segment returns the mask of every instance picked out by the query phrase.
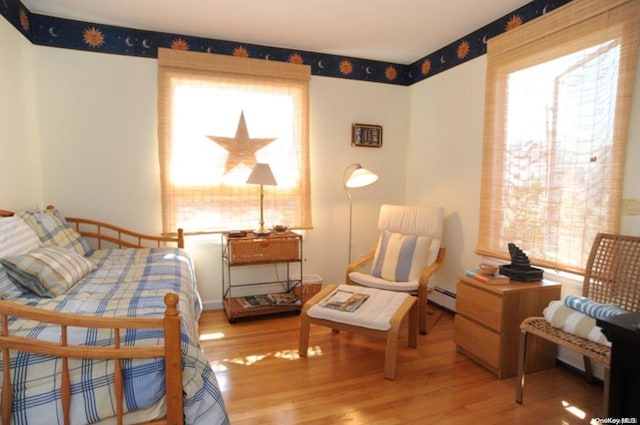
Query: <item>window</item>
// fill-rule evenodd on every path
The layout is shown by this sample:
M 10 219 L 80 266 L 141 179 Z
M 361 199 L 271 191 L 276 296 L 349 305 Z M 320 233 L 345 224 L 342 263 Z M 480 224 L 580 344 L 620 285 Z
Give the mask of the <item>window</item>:
M 211 232 L 233 229 L 251 229 L 257 227 L 260 207 L 259 186 L 245 183 L 256 163 L 268 163 L 277 182 L 277 186 L 264 186 L 264 225 L 285 224 L 295 228 L 311 228 L 308 144 L 308 86 L 310 71 L 308 66 L 245 58 L 163 49 L 159 49 L 159 133 L 163 218 L 164 231 L 170 233 L 180 226 L 187 232 Z
M 525 251 L 534 264 L 555 269 L 582 273 L 596 232 L 618 232 L 629 111 L 638 47 L 638 1 L 623 1 L 576 0 L 556 11 L 489 41 L 480 219 L 478 254 L 509 259 L 507 244 L 513 242 Z

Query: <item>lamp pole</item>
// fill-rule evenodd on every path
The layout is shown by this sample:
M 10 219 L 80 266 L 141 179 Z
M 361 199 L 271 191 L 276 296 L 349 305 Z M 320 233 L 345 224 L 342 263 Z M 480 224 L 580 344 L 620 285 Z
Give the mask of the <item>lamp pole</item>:
M 343 173 L 343 185 L 349 201 L 349 230 L 348 263 L 351 264 L 352 248 L 352 197 L 349 189 L 365 187 L 374 183 L 378 180 L 378 176 L 370 171 L 364 168 L 358 163 L 353 163 L 346 167 Z

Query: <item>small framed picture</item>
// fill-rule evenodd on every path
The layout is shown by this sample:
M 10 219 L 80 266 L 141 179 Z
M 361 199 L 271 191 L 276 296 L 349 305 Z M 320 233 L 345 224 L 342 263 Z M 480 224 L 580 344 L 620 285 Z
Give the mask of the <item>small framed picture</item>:
M 380 148 L 382 145 L 383 130 L 382 126 L 377 125 L 361 124 L 352 124 L 352 145 L 362 147 L 371 147 Z

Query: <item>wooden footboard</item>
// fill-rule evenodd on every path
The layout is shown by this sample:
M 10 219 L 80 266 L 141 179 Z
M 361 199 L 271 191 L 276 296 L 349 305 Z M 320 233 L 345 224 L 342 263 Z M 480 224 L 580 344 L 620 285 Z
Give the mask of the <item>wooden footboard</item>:
M 171 292 L 163 298 L 167 307 L 163 318 L 111 318 L 47 311 L 6 301 L 0 301 L 0 312 L 1 322 L 0 345 L 3 355 L 3 371 L 9 371 L 11 350 L 51 355 L 62 359 L 62 374 L 60 389 L 65 425 L 70 423 L 71 388 L 68 364 L 68 359 L 107 359 L 115 361 L 114 380 L 117 409 L 117 423 L 121 425 L 123 414 L 123 386 L 122 359 L 161 358 L 165 359 L 166 401 L 167 414 L 165 419 L 146 422 L 144 424 L 182 425 L 184 422 L 183 413 L 182 366 L 180 317 L 177 305 L 179 297 Z M 9 317 L 15 317 L 61 326 L 61 339 L 59 343 L 37 340 L 9 334 Z M 113 329 L 115 345 L 110 347 L 103 347 L 67 344 L 67 331 L 68 327 L 80 327 L 94 329 Z M 164 332 L 164 345 L 139 347 L 120 347 L 120 334 L 122 329 L 153 329 L 162 328 Z M 3 378 L 0 405 L 2 424 L 11 424 L 13 397 L 11 373 L 3 373 Z

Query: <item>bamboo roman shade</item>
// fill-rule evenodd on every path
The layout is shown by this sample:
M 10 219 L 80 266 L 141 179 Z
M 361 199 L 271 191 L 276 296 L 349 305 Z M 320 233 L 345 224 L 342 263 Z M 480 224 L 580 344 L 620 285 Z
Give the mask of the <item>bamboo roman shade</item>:
M 233 229 L 253 229 L 258 225 L 260 204 L 259 185 L 246 184 L 247 179 L 256 163 L 268 163 L 277 182 L 277 186 L 264 186 L 264 226 L 284 224 L 297 229 L 312 228 L 311 220 L 308 125 L 310 67 L 304 65 L 159 48 L 158 63 L 159 146 L 164 232 L 173 232 L 178 227 L 183 227 L 186 233 L 219 231 Z
M 514 242 L 525 251 L 535 265 L 581 273 L 586 262 L 595 235 L 599 232 L 618 232 L 625 156 L 632 93 L 637 61 L 639 29 L 639 0 L 576 0 L 544 16 L 488 41 L 485 117 L 478 254 L 508 259 L 507 243 Z

